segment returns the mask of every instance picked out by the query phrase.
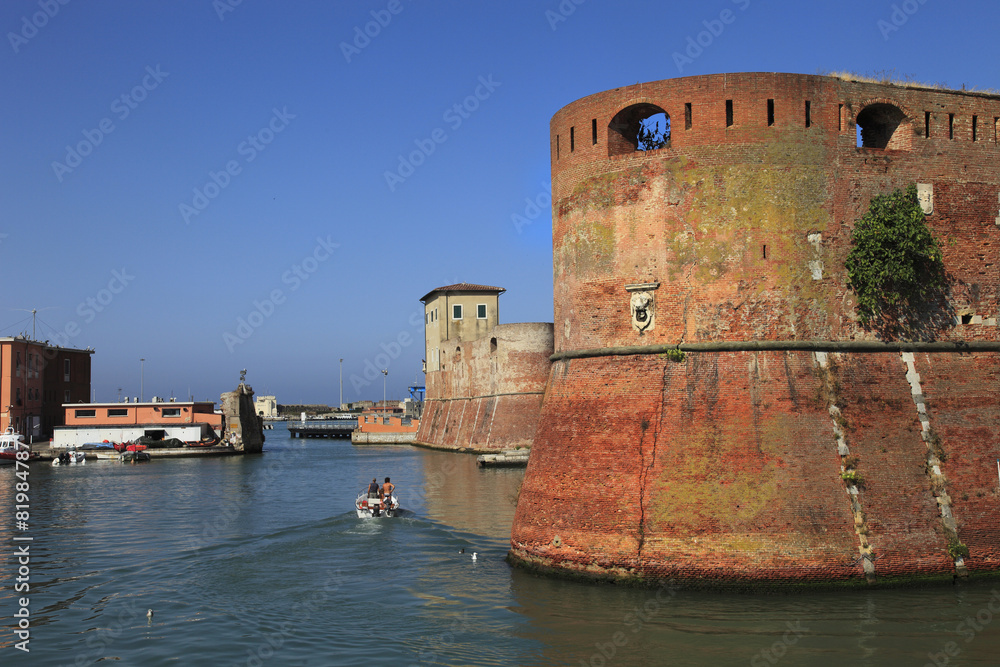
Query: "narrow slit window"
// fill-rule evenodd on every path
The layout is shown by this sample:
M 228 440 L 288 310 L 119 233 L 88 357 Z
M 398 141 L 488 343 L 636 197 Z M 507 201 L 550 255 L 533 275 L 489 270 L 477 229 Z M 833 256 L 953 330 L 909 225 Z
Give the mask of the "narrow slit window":
M 692 126 L 692 103 L 685 103 L 685 129 L 690 130 Z
M 950 112 L 949 116 L 949 139 L 954 139 L 954 114 Z
M 592 119 L 592 146 L 597 144 L 597 118 Z
M 767 245 L 763 243 L 761 253 L 762 259 L 767 259 Z
M 556 156 L 557 160 L 559 159 L 560 155 L 560 146 L 559 135 L 557 135 L 556 138 Z
M 733 100 L 726 100 L 726 126 L 729 127 L 733 126 Z
M 978 116 L 973 114 L 972 119 L 972 123 L 971 127 L 972 133 L 972 141 L 975 142 L 978 140 L 977 134 Z
M 575 127 L 571 126 L 570 131 L 570 151 L 574 153 L 575 147 Z
M 807 100 L 805 102 L 805 127 L 807 128 L 811 127 L 811 101 Z
M 929 138 L 930 134 L 930 128 L 931 112 L 925 110 L 924 119 L 925 123 L 924 124 L 924 138 Z
M 993 126 L 994 124 L 994 142 L 997 142 L 998 138 L 998 134 L 1000 134 L 1000 117 L 994 117 Z
M 843 105 L 842 103 L 838 105 L 838 127 L 839 131 L 843 131 Z
M 767 99 L 767 126 L 773 126 L 775 118 L 774 113 L 774 99 Z

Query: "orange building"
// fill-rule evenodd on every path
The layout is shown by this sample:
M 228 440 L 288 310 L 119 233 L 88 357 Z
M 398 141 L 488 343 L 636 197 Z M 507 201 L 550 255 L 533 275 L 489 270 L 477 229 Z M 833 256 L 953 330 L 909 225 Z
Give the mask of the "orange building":
M 50 438 L 55 426 L 63 425 L 63 403 L 89 401 L 91 384 L 91 356 L 94 351 L 59 347 L 21 337 L 0 339 L 0 431 L 10 428 L 32 439 Z
M 156 439 L 175 438 L 187 442 L 196 442 L 208 438 L 221 437 L 223 429 L 223 415 L 215 412 L 214 402 L 209 401 L 193 402 L 156 401 L 141 403 L 78 403 L 65 405 L 65 426 L 55 429 L 53 447 L 74 447 L 90 442 L 101 442 L 105 440 L 116 442 L 132 441 L 144 436 Z

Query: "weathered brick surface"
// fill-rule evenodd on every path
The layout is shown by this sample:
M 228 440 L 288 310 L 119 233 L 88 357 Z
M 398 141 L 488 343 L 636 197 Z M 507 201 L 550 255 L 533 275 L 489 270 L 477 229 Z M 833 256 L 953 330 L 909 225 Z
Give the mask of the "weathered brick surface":
M 1000 521 L 998 514 L 1000 481 L 997 464 L 1000 454 L 1000 436 L 997 431 L 1000 418 L 997 391 L 1000 386 L 1000 360 L 996 356 L 966 355 L 942 359 L 937 355 L 917 355 L 916 366 L 920 374 L 931 427 L 941 439 L 941 446 L 946 456 L 940 467 L 948 481 L 946 492 L 950 496 L 960 539 L 970 548 L 970 557 L 965 561 L 970 570 L 1000 570 Z
M 443 370 L 427 373 L 426 403 L 416 442 L 431 447 L 479 451 L 500 450 L 531 445 L 539 415 L 552 352 L 552 325 L 548 323 L 500 324 L 484 337 L 474 341 L 446 341 L 441 345 Z
M 935 211 L 926 217 L 942 247 L 959 321 L 935 333 L 939 341 L 1000 341 L 997 325 L 1000 191 L 996 129 L 1000 100 L 997 96 L 850 82 L 819 76 L 753 73 L 704 76 L 646 83 L 591 95 L 562 108 L 551 120 L 555 352 L 640 345 L 733 341 L 870 340 L 875 336 L 858 325 L 844 267 L 852 230 L 873 196 L 915 182 L 933 185 Z M 535 566 L 610 576 L 674 577 L 697 582 L 864 582 L 859 548 L 868 544 L 877 582 L 919 576 L 948 577 L 956 572 L 928 466 L 929 451 L 900 353 L 831 354 L 828 370 L 807 352 L 697 352 L 678 363 L 656 355 L 622 355 L 558 361 L 553 365 L 512 531 L 512 557 Z M 942 465 L 960 539 L 970 547 L 969 570 L 996 570 L 1000 564 L 1000 528 L 995 465 L 999 455 L 998 354 L 918 354 L 930 426 L 940 435 L 948 458 Z M 616 114 L 634 104 L 657 105 L 673 121 L 670 145 L 655 151 L 616 153 L 623 142 L 609 126 Z M 856 147 L 855 118 L 873 104 L 892 104 L 906 116 L 886 149 Z M 628 283 L 655 283 L 655 328 L 641 335 L 631 327 Z M 854 510 L 844 481 L 830 406 L 840 409 L 840 427 L 864 478 Z M 725 101 L 733 100 L 733 124 L 726 126 Z M 767 100 L 774 100 L 774 124 L 767 125 Z M 691 104 L 691 126 L 686 129 L 685 104 Z
M 1000 97 L 840 81 L 829 77 L 765 73 L 702 76 L 640 84 L 593 95 L 566 106 L 552 120 L 553 225 L 556 351 L 605 346 L 707 340 L 870 339 L 857 325 L 843 267 L 854 223 L 867 209 L 871 196 L 916 182 L 934 185 L 934 212 L 927 219 L 941 243 L 954 284 L 955 305 L 988 319 L 997 317 L 1000 185 L 994 118 L 1000 117 Z M 620 110 L 638 102 L 665 108 L 673 121 L 669 148 L 608 157 L 608 122 Z M 906 150 L 856 148 L 855 115 L 872 102 L 891 102 L 910 115 Z M 641 338 L 630 329 L 625 284 L 656 281 L 656 328 Z M 972 323 L 940 334 L 942 339 L 1000 340 L 998 327 Z M 554 136 L 568 137 L 571 125 L 579 138 L 572 153 L 563 142 L 557 159 Z M 734 126 L 725 127 L 725 100 L 734 100 Z M 775 125 L 767 127 L 767 99 L 775 100 Z M 684 129 L 684 104 L 692 104 L 692 129 Z M 804 127 L 804 100 L 811 101 L 811 126 Z M 812 279 L 812 262 L 822 262 L 822 280 Z M 590 143 L 591 120 L 597 119 L 598 142 Z M 971 115 L 977 115 L 977 141 L 971 142 Z M 924 138 L 925 110 L 931 113 L 929 138 Z M 948 137 L 948 113 L 954 114 L 954 139 Z

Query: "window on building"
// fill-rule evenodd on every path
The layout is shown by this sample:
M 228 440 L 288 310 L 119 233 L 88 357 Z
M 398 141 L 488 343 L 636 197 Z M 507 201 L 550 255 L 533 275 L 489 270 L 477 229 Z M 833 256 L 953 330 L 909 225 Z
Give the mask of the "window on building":
M 113 409 L 107 409 L 107 417 L 128 417 L 128 409 L 120 408 L 115 408 Z
M 640 103 L 629 106 L 617 113 L 608 125 L 608 156 L 629 154 L 638 151 L 646 151 L 669 147 L 670 133 L 670 119 L 663 108 L 647 103 Z
M 96 409 L 75 409 L 75 416 L 78 418 L 91 418 L 96 417 Z
M 463 306 L 460 304 L 453 304 L 453 311 L 452 320 L 461 320 L 463 317 Z
M 16 362 L 15 366 L 16 370 L 16 376 L 19 377 L 21 376 L 21 367 L 22 363 L 21 358 L 21 353 L 19 350 L 16 354 Z
M 487 304 L 477 304 L 477 319 L 487 319 Z
M 886 103 L 875 103 L 866 107 L 858 114 L 856 119 L 858 147 L 883 149 L 906 150 L 910 148 L 909 138 L 912 133 L 908 120 L 902 111 L 896 106 Z
M 69 389 L 64 391 L 64 397 L 62 402 L 67 403 L 71 402 L 71 398 Z
M 162 408 L 162 417 L 179 417 L 181 413 L 181 408 Z
M 64 381 L 70 381 L 71 377 L 71 363 L 70 359 L 64 359 Z

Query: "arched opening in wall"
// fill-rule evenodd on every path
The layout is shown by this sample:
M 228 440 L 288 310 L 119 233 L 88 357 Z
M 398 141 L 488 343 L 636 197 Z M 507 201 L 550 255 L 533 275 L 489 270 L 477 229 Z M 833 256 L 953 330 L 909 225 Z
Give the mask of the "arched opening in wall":
M 669 115 L 660 107 L 647 103 L 639 103 L 628 107 L 617 113 L 608 125 L 608 146 L 609 156 L 620 155 L 666 147 L 670 145 L 671 124 Z
M 497 338 L 495 337 L 491 337 L 490 342 L 490 353 L 494 355 L 497 351 Z
M 910 149 L 910 122 L 902 110 L 892 104 L 884 103 L 877 103 L 866 106 L 858 115 L 856 120 L 857 128 L 857 147 L 902 150 Z

